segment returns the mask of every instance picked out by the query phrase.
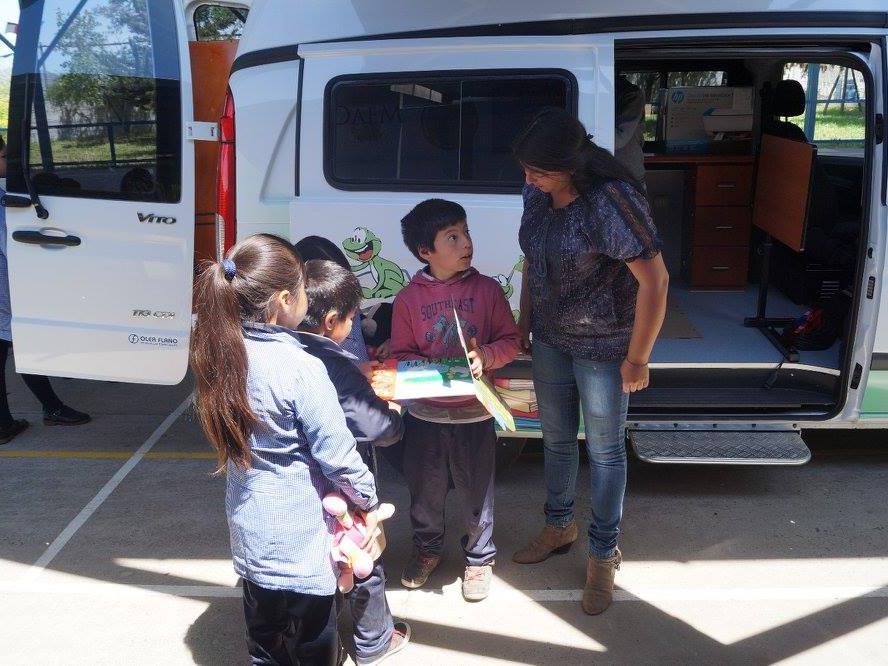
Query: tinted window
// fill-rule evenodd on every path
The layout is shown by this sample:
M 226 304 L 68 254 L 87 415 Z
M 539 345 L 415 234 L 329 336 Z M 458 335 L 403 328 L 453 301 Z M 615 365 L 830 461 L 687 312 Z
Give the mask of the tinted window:
M 22 170 L 22 155 L 27 151 L 30 174 L 37 193 L 157 201 L 176 201 L 180 198 L 181 128 L 178 44 L 171 0 L 45 0 L 22 8 L 13 75 L 9 153 L 9 189 L 18 192 L 26 191 Z M 23 152 L 20 129 L 27 122 L 30 128 L 29 144 Z M 33 100 L 26 110 L 26 99 Z
M 335 81 L 328 89 L 326 123 L 327 140 L 325 162 L 328 179 L 338 186 L 364 186 L 367 190 L 388 185 L 404 189 L 421 189 L 435 186 L 463 189 L 521 186 L 523 174 L 511 155 L 511 142 L 539 109 L 550 106 L 573 108 L 573 83 L 568 73 L 495 76 L 458 75 L 375 78 Z
M 195 11 L 194 16 L 195 31 L 198 41 L 211 41 L 233 39 L 240 39 L 248 11 L 243 9 L 207 4 L 199 6 Z

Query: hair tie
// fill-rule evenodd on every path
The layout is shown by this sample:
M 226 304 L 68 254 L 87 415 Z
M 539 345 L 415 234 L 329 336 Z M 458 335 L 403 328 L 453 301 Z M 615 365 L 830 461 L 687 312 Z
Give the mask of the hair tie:
M 585 136 L 586 141 L 591 143 L 592 142 L 594 137 L 593 134 L 589 133 L 588 132 Z
M 224 271 L 224 275 L 227 281 L 231 282 L 234 278 L 236 276 L 237 270 L 235 263 L 230 259 L 226 258 L 221 263 Z

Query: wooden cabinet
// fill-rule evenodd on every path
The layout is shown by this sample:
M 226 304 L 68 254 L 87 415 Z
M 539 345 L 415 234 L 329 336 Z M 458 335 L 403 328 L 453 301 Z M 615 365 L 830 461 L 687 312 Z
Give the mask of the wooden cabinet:
M 688 175 L 688 204 L 685 212 L 687 223 L 684 231 L 683 256 L 684 276 L 693 289 L 745 289 L 747 281 L 749 246 L 751 230 L 754 183 L 754 165 L 752 156 L 729 155 L 719 156 L 652 156 L 646 161 L 649 169 L 681 166 Z

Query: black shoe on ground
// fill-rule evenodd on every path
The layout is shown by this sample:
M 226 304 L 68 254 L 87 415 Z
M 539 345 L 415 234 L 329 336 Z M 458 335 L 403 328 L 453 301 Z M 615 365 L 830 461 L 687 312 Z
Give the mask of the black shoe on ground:
M 44 411 L 44 416 L 43 421 L 45 425 L 51 426 L 58 425 L 71 426 L 84 424 L 91 421 L 91 417 L 87 414 L 63 405 L 62 407 L 51 411 Z
M 29 427 L 28 421 L 22 419 L 18 420 L 13 420 L 12 423 L 0 430 L 0 445 L 7 443 Z

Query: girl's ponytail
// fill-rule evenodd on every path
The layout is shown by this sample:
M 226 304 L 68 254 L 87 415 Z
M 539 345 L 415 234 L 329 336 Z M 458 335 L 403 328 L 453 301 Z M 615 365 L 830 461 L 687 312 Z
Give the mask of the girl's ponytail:
M 220 473 L 229 460 L 245 470 L 251 466 L 249 439 L 259 422 L 250 404 L 247 392 L 248 360 L 243 338 L 242 322 L 265 323 L 269 307 L 276 294 L 285 290 L 296 292 L 303 284 L 303 265 L 298 255 L 286 240 L 267 234 L 261 234 L 247 238 L 236 245 L 222 262 L 207 262 L 195 283 L 194 294 L 196 322 L 192 335 L 190 364 L 195 378 L 195 405 L 199 420 L 206 435 L 217 451 Z

